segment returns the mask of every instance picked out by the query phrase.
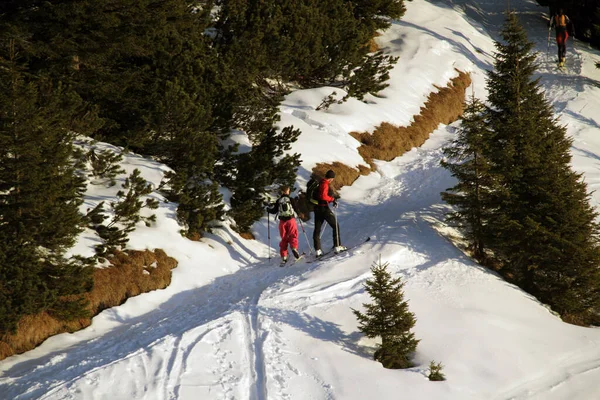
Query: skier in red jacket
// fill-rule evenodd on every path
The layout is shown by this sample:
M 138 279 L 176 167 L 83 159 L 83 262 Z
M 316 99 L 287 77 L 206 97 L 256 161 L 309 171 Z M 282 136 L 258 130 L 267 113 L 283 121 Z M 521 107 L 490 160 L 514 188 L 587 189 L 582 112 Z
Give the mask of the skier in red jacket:
M 322 225 L 325 220 L 333 230 L 333 237 L 334 251 L 338 253 L 347 249 L 340 244 L 339 226 L 336 217 L 329 207 L 329 203 L 332 203 L 335 209 L 337 206 L 337 200 L 339 196 L 334 195 L 333 191 L 330 187 L 330 183 L 335 179 L 335 171 L 329 170 L 320 182 L 317 192 L 318 203 L 314 208 L 315 220 L 313 238 L 317 258 L 323 255 L 320 238 Z

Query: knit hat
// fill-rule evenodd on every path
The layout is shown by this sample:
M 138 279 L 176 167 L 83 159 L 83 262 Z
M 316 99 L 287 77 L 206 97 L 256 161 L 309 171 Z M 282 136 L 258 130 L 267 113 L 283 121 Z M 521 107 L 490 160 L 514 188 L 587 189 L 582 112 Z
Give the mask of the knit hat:
M 326 179 L 335 178 L 335 172 L 332 170 L 328 170 L 325 176 Z

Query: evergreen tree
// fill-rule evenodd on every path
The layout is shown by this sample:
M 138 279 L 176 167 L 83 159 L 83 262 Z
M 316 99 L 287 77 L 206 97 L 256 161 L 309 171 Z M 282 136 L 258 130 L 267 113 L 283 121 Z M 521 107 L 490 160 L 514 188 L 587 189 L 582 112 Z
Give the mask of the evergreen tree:
M 442 199 L 454 207 L 454 211 L 448 214 L 447 221 L 462 228 L 476 259 L 483 261 L 486 238 L 494 234 L 486 231 L 489 220 L 493 212 L 493 206 L 491 202 L 491 192 L 501 190 L 495 183 L 487 156 L 489 152 L 491 132 L 487 128 L 486 122 L 485 105 L 473 96 L 466 104 L 460 127 L 456 137 L 450 145 L 444 149 L 444 154 L 450 161 L 442 160 L 441 165 L 449 171 L 459 181 L 456 185 L 442 193 Z
M 375 26 L 388 26 L 382 21 L 389 16 L 400 16 L 394 9 L 398 1 L 379 1 L 374 8 L 365 6 L 354 15 L 353 10 L 354 6 L 345 0 L 303 0 L 292 2 L 283 2 L 275 0 L 261 1 L 219 0 L 220 9 L 216 25 L 218 34 L 216 42 L 224 56 L 241 64 L 244 70 L 238 76 L 262 89 L 266 96 L 277 95 L 286 92 L 288 83 L 294 82 L 304 87 L 313 87 L 326 85 L 347 86 L 353 92 L 362 96 L 367 93 L 376 93 L 384 87 L 380 84 L 386 79 L 388 68 L 397 59 L 380 54 L 368 56 L 368 43 L 375 33 Z
M 377 30 L 386 29 L 390 26 L 390 19 L 400 19 L 404 14 L 406 10 L 404 4 L 404 0 L 345 0 L 353 6 L 355 18 L 363 24 L 367 30 L 368 38 L 371 38 Z
M 0 335 L 14 332 L 18 322 L 23 316 L 37 313 L 43 310 L 45 305 L 50 301 L 48 291 L 42 279 L 42 266 L 38 252 L 34 245 L 28 245 L 14 246 L 9 237 L 0 232 Z
M 36 52 L 33 58 L 38 66 L 47 65 L 55 75 L 73 82 L 81 96 L 91 104 L 98 106 L 104 124 L 95 136 L 115 144 L 124 145 L 167 164 L 182 177 L 169 193 L 170 199 L 185 201 L 180 206 L 189 210 L 180 212 L 179 216 L 189 215 L 193 220 L 181 221 L 194 229 L 205 228 L 222 202 L 214 184 L 206 182 L 214 179 L 213 170 L 219 159 L 218 139 L 228 132 L 232 118 L 232 107 L 227 105 L 236 82 L 231 76 L 220 76 L 227 69 L 218 58 L 211 39 L 205 32 L 210 24 L 211 1 L 155 0 L 109 0 L 104 2 L 67 0 L 59 2 L 46 2 L 30 15 Z M 47 41 L 59 34 L 64 39 L 57 43 Z M 191 180 L 193 184 L 183 184 L 183 180 Z
M 363 304 L 366 311 L 364 314 L 357 310 L 353 310 L 360 324 L 358 329 L 370 338 L 381 337 L 382 342 L 374 355 L 374 359 L 382 363 L 385 368 L 396 369 L 407 368 L 412 365 L 410 358 L 415 351 L 419 341 L 410 330 L 414 327 L 416 321 L 413 313 L 409 312 L 408 303 L 404 300 L 403 285 L 400 278 L 393 279 L 390 273 L 387 269 L 388 263 L 383 264 L 379 263 L 374 263 L 371 269 L 373 278 L 366 281 L 365 289 L 374 301 L 372 304 Z
M 104 242 L 96 248 L 98 254 L 103 255 L 125 246 L 128 241 L 128 234 L 132 232 L 138 222 L 143 221 L 148 226 L 157 219 L 153 213 L 151 216 L 145 217 L 140 214 L 142 208 L 154 209 L 158 208 L 158 200 L 148 198 L 143 202 L 140 197 L 150 195 L 153 190 L 151 185 L 146 180 L 142 178 L 139 170 L 135 169 L 122 186 L 128 192 L 120 191 L 117 193 L 118 201 L 111 203 L 113 215 L 108 224 L 103 224 L 104 220 L 108 219 L 105 213 L 104 206 L 104 202 L 102 202 L 87 214 L 87 221 L 91 228 L 95 229 Z
M 90 289 L 91 282 L 87 264 L 74 259 L 64 259 L 64 252 L 74 244 L 77 234 L 81 231 L 82 217 L 78 210 L 82 202 L 83 180 L 74 169 L 72 128 L 79 114 L 81 103 L 79 97 L 65 87 L 42 76 L 37 77 L 26 74 L 26 65 L 18 59 L 18 42 L 3 35 L 0 45 L 0 239 L 4 246 L 0 275 L 3 294 L 12 306 L 15 320 L 5 326 L 13 330 L 13 323 L 25 314 L 52 309 L 57 310 L 67 308 L 71 310 L 62 317 L 74 316 L 83 304 L 76 295 Z M 36 292 L 25 294 L 15 291 L 16 288 L 28 288 Z M 31 253 L 26 257 L 22 254 L 25 250 Z
M 230 187 L 233 193 L 231 200 L 231 209 L 230 214 L 236 223 L 239 232 L 248 232 L 251 225 L 259 219 L 264 213 L 264 199 L 269 187 L 273 185 L 287 185 L 293 188 L 296 177 L 296 171 L 300 163 L 300 154 L 284 154 L 291 149 L 290 144 L 296 140 L 301 131 L 287 127 L 280 130 L 272 127 L 266 131 L 263 137 L 258 138 L 255 144 L 250 152 L 236 155 L 234 177 L 231 181 Z
M 600 248 L 598 240 L 598 226 L 595 221 L 597 214 L 590 205 L 586 186 L 579 175 L 571 170 L 569 149 L 571 142 L 567 137 L 565 128 L 559 125 L 551 106 L 545 98 L 538 80 L 531 78 L 536 66 L 532 43 L 527 40 L 526 32 L 511 12 L 501 33 L 504 43 L 496 43 L 497 51 L 494 71 L 490 71 L 488 76 L 489 104 L 489 127 L 493 133 L 490 139 L 494 145 L 487 156 L 493 167 L 492 172 L 501 177 L 500 186 L 504 189 L 493 192 L 497 206 L 490 228 L 496 235 L 496 239 L 489 244 L 494 253 L 504 264 L 503 271 L 509 275 L 521 286 L 570 320 L 589 323 L 600 302 Z
M 96 147 L 91 147 L 86 155 L 86 159 L 90 162 L 91 170 L 90 176 L 94 177 L 103 181 L 104 182 L 108 182 L 109 186 L 114 186 L 116 183 L 116 176 L 125 172 L 125 171 L 119 164 L 123 159 L 122 154 L 116 153 L 110 150 L 97 151 Z

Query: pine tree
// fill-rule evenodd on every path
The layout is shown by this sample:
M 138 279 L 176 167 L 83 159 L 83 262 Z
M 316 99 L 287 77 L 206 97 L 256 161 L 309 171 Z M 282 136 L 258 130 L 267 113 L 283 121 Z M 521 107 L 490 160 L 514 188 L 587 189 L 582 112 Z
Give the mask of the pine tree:
M 496 239 L 489 244 L 493 252 L 504 264 L 503 272 L 510 276 L 522 287 L 549 305 L 566 319 L 589 323 L 600 302 L 600 253 L 598 226 L 595 221 L 597 214 L 590 205 L 586 186 L 579 175 L 571 170 L 569 149 L 571 142 L 567 137 L 565 128 L 559 125 L 551 106 L 544 97 L 539 80 L 532 78 L 536 66 L 532 43 L 527 40 L 526 32 L 511 12 L 501 33 L 504 43 L 497 43 L 495 70 L 488 73 L 489 104 L 489 127 L 493 134 L 490 140 L 494 145 L 487 156 L 493 166 L 493 173 L 501 177 L 500 185 L 504 189 L 493 192 L 497 206 L 490 229 L 496 233 Z
M 19 51 L 18 42 L 9 38 L 0 43 L 0 221 L 0 241 L 4 244 L 0 276 L 3 295 L 13 308 L 6 328 L 13 329 L 15 321 L 24 315 L 42 310 L 55 309 L 58 316 L 70 317 L 83 311 L 81 300 L 75 296 L 89 290 L 91 284 L 89 270 L 86 263 L 64 257 L 65 251 L 73 245 L 82 226 L 82 217 L 78 209 L 82 201 L 83 179 L 74 168 L 72 128 L 79 112 L 81 103 L 80 98 L 63 85 L 55 84 L 45 76 L 32 76 L 26 72 L 27 65 L 18 58 Z M 34 291 L 26 294 L 18 292 L 20 288 Z M 71 309 L 68 313 L 60 313 L 65 308 Z
M 403 285 L 400 278 L 393 279 L 390 273 L 387 269 L 388 263 L 382 264 L 381 261 L 374 263 L 371 269 L 373 278 L 366 281 L 365 289 L 374 301 L 372 304 L 363 304 L 366 311 L 364 314 L 359 311 L 352 309 L 359 322 L 359 330 L 370 338 L 381 337 L 382 342 L 374 355 L 374 359 L 382 363 L 385 368 L 396 369 L 407 368 L 412 365 L 410 358 L 415 351 L 419 341 L 410 330 L 414 327 L 416 321 L 413 313 L 409 312 L 408 303 L 404 300 Z
M 454 207 L 454 211 L 450 212 L 447 217 L 447 221 L 462 228 L 476 259 L 483 261 L 486 238 L 493 234 L 486 230 L 490 218 L 493 212 L 493 207 L 491 203 L 491 192 L 501 190 L 496 184 L 486 155 L 489 151 L 491 133 L 487 128 L 486 122 L 485 105 L 473 96 L 466 105 L 456 137 L 450 145 L 444 149 L 444 154 L 449 160 L 442 160 L 441 164 L 458 180 L 457 184 L 442 193 L 442 199 Z
M 376 31 L 382 29 L 387 29 L 390 25 L 390 19 L 400 19 L 406 11 L 404 4 L 404 0 L 345 0 L 353 5 L 355 18 L 363 24 L 368 30 L 369 38 L 373 36 Z
M 395 58 L 380 54 L 368 55 L 368 44 L 377 29 L 389 26 L 388 17 L 400 17 L 403 13 L 402 0 L 380 0 L 372 7 L 365 2 L 356 5 L 345 0 L 303 0 L 292 2 L 283 2 L 276 0 L 261 1 L 221 0 L 216 25 L 217 35 L 216 42 L 223 56 L 245 67 L 237 75 L 244 81 L 261 88 L 264 96 L 280 95 L 289 90 L 288 85 L 292 82 L 306 88 L 326 85 L 347 87 L 349 91 L 362 97 L 367 93 L 376 93 L 385 87 L 389 67 L 395 62 Z
M 146 196 L 152 193 L 152 186 L 142 177 L 139 170 L 135 169 L 122 186 L 128 192 L 120 191 L 117 193 L 118 201 L 111 202 L 111 206 L 113 215 L 108 224 L 104 225 L 103 221 L 109 218 L 104 214 L 104 203 L 102 202 L 87 214 L 87 220 L 91 227 L 97 231 L 99 235 L 103 240 L 102 244 L 97 246 L 96 250 L 100 255 L 104 255 L 117 249 L 125 247 L 128 240 L 128 234 L 132 232 L 138 222 L 143 221 L 148 226 L 157 219 L 154 214 L 146 217 L 140 214 L 142 208 L 154 209 L 158 208 L 158 200 L 149 198 L 144 201 L 141 200 L 142 196 Z
M 97 151 L 96 147 L 91 147 L 86 155 L 86 158 L 89 162 L 91 166 L 91 171 L 90 176 L 100 179 L 103 182 L 108 182 L 109 186 L 114 186 L 116 183 L 116 176 L 125 172 L 125 171 L 119 164 L 123 159 L 122 154 L 116 153 L 110 150 Z
M 347 95 L 342 99 L 346 101 L 349 97 L 353 97 L 359 100 L 363 100 L 366 94 L 376 94 L 388 86 L 389 72 L 394 66 L 399 57 L 385 55 L 383 51 L 378 51 L 374 54 L 365 56 L 364 61 L 360 67 L 355 70 L 349 79 L 346 87 Z
M 258 138 L 251 151 L 237 156 L 235 162 L 236 169 L 230 187 L 233 193 L 231 200 L 231 209 L 230 214 L 236 223 L 239 232 L 248 232 L 252 224 L 258 220 L 264 213 L 263 203 L 265 194 L 271 186 L 287 185 L 293 188 L 296 177 L 296 171 L 300 163 L 300 154 L 284 154 L 291 149 L 291 145 L 301 133 L 292 127 L 287 127 L 280 130 L 273 128 L 268 129 L 263 136 Z

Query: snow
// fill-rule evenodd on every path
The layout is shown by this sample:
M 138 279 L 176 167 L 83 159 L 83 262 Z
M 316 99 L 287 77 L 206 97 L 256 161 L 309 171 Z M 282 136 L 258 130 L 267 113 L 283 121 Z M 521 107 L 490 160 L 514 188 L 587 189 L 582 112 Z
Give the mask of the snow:
M 278 268 L 276 229 L 271 223 L 271 252 L 268 246 L 266 217 L 254 226 L 257 241 L 244 240 L 224 225 L 197 243 L 184 239 L 174 216 L 176 205 L 153 193 L 160 202 L 155 226 L 147 227 L 141 222 L 129 243 L 134 249 L 161 248 L 179 261 L 170 287 L 132 298 L 121 306 L 103 311 L 86 330 L 52 337 L 34 350 L 0 361 L 0 398 L 5 399 L 536 399 L 600 399 L 600 329 L 567 325 L 536 299 L 470 260 L 439 232 L 444 231 L 443 216 L 447 208 L 438 194 L 453 184 L 452 177 L 439 164 L 442 146 L 453 137 L 456 125 L 440 127 L 424 145 L 390 162 L 376 162 L 379 170 L 342 189 L 338 215 L 343 243 L 357 246 L 349 252 L 321 262 Z M 474 95 L 485 97 L 485 71 L 492 67 L 493 42 L 503 21 L 504 2 L 459 0 L 433 2 L 417 0 L 408 3 L 406 16 L 378 39 L 382 47 L 401 58 L 382 97 L 369 97 L 367 103 L 352 100 L 324 111 L 314 110 L 334 88 L 295 91 L 281 105 L 281 126 L 293 125 L 303 131 L 293 150 L 303 153 L 298 183 L 303 185 L 315 163 L 339 161 L 352 166 L 364 163 L 357 153 L 358 142 L 347 134 L 352 131 L 370 131 L 382 121 L 405 125 L 417 114 L 434 85 L 442 86 L 457 74 L 456 68 L 472 73 Z M 600 72 L 594 68 L 600 53 L 577 41 L 575 54 L 569 41 L 567 73 L 554 70 L 554 45 L 547 57 L 547 28 L 542 17 L 544 9 L 531 0 L 513 0 L 510 5 L 517 10 L 542 56 L 539 74 L 549 99 L 573 140 L 573 167 L 584 175 L 591 191 L 599 187 Z M 377 258 L 390 264 L 390 270 L 406 282 L 405 295 L 417 319 L 414 332 L 421 341 L 414 359 L 416 366 L 406 370 L 386 370 L 371 358 L 376 341 L 362 337 L 351 309 L 370 301 L 362 286 Z M 157 185 L 168 167 L 133 154 L 126 154 L 123 164 L 128 173 L 138 167 L 143 177 Z M 84 208 L 103 200 L 111 200 L 125 177 L 125 173 L 115 187 L 90 186 Z M 429 361 L 443 362 L 447 382 L 431 382 L 426 379 Z M 73 253 L 89 254 L 95 242 L 91 232 L 84 232 Z M 332 244 L 329 227 L 324 236 L 324 249 Z M 594 192 L 591 201 L 598 207 L 600 193 Z M 310 221 L 305 226 L 309 239 L 313 229 Z M 309 250 L 302 234 L 301 250 Z M 247 146 L 240 137 L 231 140 Z

